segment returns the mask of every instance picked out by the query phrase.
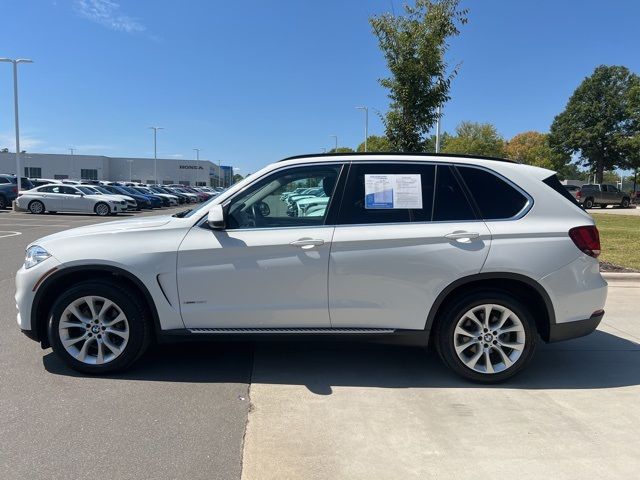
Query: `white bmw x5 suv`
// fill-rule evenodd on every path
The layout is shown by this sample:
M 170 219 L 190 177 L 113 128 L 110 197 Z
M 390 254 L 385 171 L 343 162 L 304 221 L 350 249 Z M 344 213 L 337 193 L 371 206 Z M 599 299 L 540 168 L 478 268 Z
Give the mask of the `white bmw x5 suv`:
M 175 215 L 111 222 L 68 230 L 36 240 L 27 249 L 25 263 L 16 276 L 19 327 L 31 338 L 52 349 L 75 370 L 99 375 L 130 366 L 152 341 L 168 341 L 179 338 L 271 338 L 275 336 L 344 336 L 396 340 L 434 346 L 447 366 L 468 379 L 486 383 L 505 380 L 526 367 L 539 341 L 552 342 L 582 336 L 595 330 L 602 318 L 608 286 L 598 271 L 599 237 L 593 221 L 563 188 L 552 171 L 497 159 L 441 155 L 387 154 L 297 156 L 269 165 L 198 208 Z M 326 197 L 308 216 L 303 209 L 289 208 L 287 193 L 302 188 L 322 188 L 318 195 Z

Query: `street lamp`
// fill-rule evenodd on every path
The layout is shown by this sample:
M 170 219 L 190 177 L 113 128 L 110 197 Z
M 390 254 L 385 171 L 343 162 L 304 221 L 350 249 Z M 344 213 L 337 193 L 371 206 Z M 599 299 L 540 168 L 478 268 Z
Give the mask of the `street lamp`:
M 436 132 L 436 142 L 435 149 L 436 153 L 440 153 L 440 137 L 441 115 L 441 105 L 438 105 L 437 110 Z
M 157 131 L 165 128 L 161 127 L 152 126 L 147 128 L 154 130 L 154 180 L 156 185 L 158 184 L 157 171 Z
M 331 135 L 329 136 L 335 139 L 335 148 L 334 153 L 337 153 L 338 145 L 338 139 L 337 135 Z
M 199 157 L 200 149 L 198 148 L 193 148 L 193 149 L 196 153 L 196 160 L 200 161 L 199 160 Z
M 67 149 L 69 150 L 71 155 L 74 155 L 74 153 L 76 149 L 72 148 Z
M 129 182 L 132 182 L 132 169 L 133 159 L 127 159 L 127 161 L 129 164 L 129 174 L 130 172 L 129 178 Z
M 368 107 L 364 106 L 358 106 L 360 107 L 356 107 L 356 109 L 365 111 L 365 136 L 364 147 L 364 151 L 367 152 L 367 148 L 368 130 Z
M 15 126 L 16 148 L 16 168 L 17 186 L 18 192 L 21 188 L 21 182 L 22 174 L 21 176 L 20 155 L 19 132 L 19 119 L 18 96 L 18 74 L 17 65 L 21 63 L 33 63 L 33 61 L 29 59 L 18 59 L 0 58 L 0 62 L 8 62 L 12 63 L 13 67 L 14 95 L 14 106 Z

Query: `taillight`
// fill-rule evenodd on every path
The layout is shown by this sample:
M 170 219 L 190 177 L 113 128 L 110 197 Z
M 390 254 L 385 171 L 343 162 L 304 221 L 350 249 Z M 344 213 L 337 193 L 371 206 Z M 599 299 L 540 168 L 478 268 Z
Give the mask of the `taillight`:
M 576 196 L 577 198 L 581 198 L 582 194 L 581 195 L 581 191 L 577 191 Z
M 575 227 L 569 230 L 569 235 L 572 240 L 579 250 L 586 254 L 595 258 L 599 256 L 601 250 L 598 228 L 595 226 L 591 225 L 589 226 L 585 226 Z

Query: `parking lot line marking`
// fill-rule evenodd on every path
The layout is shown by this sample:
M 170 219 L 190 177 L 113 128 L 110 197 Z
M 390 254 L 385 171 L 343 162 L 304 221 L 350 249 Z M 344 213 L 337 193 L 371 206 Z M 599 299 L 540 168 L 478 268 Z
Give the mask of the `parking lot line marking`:
M 0 222 L 0 226 L 9 226 L 13 227 L 17 226 L 22 227 L 68 227 L 71 225 L 65 224 L 18 224 L 14 223 L 6 224 L 1 224 Z
M 21 235 L 22 233 L 23 232 L 11 231 L 0 231 L 0 238 L 10 237 L 15 236 Z

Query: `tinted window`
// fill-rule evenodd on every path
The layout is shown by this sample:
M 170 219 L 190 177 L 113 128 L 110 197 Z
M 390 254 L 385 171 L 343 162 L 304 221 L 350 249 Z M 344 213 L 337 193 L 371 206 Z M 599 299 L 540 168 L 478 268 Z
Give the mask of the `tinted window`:
M 290 168 L 277 172 L 258 182 L 232 199 L 228 209 L 228 223 L 230 229 L 315 226 L 324 224 L 331 198 L 335 189 L 340 169 L 339 165 L 318 165 L 320 166 Z
M 8 179 L 4 177 L 0 177 L 0 183 L 11 183 Z
M 433 218 L 434 221 L 475 220 L 476 216 L 466 197 L 463 189 L 457 179 L 452 168 L 448 166 L 438 165 L 437 170 L 436 191 Z
M 566 199 L 575 205 L 580 206 L 580 205 L 576 200 L 567 190 L 560 182 L 556 175 L 552 175 L 544 180 L 542 182 L 551 188 L 561 195 Z M 579 190 L 579 187 L 575 187 L 575 190 Z
M 393 164 L 377 163 L 369 164 L 353 163 L 350 169 L 342 202 L 338 223 L 344 224 L 396 223 L 413 221 L 418 222 L 430 221 L 433 202 L 433 197 L 435 170 L 434 165 L 414 164 Z M 407 175 L 416 174 L 420 175 L 422 199 L 422 209 L 401 209 L 365 208 L 365 175 Z
M 521 211 L 525 206 L 528 199 L 513 187 L 496 175 L 483 169 L 467 167 L 457 167 L 471 193 L 473 199 L 479 208 L 484 219 L 504 219 L 513 217 Z
M 79 193 L 75 188 L 67 186 L 64 186 L 60 188 L 62 188 L 62 192 L 66 194 L 75 195 L 79 195 L 80 191 Z

